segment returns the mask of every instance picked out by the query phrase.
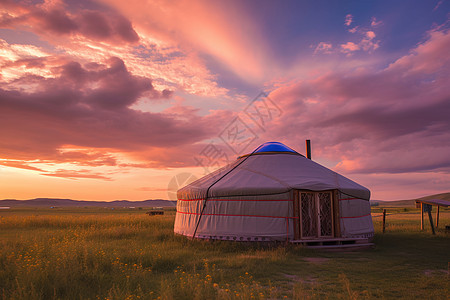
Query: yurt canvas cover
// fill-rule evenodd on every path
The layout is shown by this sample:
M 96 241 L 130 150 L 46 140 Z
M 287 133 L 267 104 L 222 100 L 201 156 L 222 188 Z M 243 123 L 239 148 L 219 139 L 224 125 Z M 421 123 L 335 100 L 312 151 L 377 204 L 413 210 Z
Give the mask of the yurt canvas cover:
M 177 210 L 174 228 L 174 233 L 200 238 L 247 241 L 294 240 L 342 238 L 372 237 L 374 232 L 369 203 L 370 193 L 368 189 L 333 171 L 309 159 L 280 143 L 272 142 L 261 145 L 252 154 L 240 157 L 234 162 L 178 190 Z

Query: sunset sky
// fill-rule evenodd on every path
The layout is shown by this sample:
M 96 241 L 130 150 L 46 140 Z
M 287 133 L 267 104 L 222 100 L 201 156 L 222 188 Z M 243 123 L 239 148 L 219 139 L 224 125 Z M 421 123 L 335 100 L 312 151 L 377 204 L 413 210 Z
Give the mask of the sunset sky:
M 200 177 L 267 141 L 279 141 L 303 154 L 305 150 L 305 139 L 311 139 L 313 160 L 369 188 L 373 199 L 389 200 L 406 199 L 450 191 L 450 1 L 437 0 L 419 1 L 151 1 L 134 0 L 21 1 L 0 0 L 0 198 L 29 199 L 39 197 L 53 197 L 89 200 L 117 200 L 173 199 L 176 188 L 187 180 Z

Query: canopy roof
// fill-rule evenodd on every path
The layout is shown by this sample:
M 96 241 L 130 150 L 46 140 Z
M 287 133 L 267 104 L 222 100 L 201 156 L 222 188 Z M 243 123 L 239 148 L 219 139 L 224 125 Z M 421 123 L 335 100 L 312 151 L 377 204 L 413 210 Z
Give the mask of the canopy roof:
M 298 153 L 285 145 L 279 142 L 267 142 L 258 147 L 257 149 L 254 153 L 274 152 L 287 152 Z
M 441 199 L 437 199 L 419 200 L 419 199 L 414 201 L 417 203 L 423 203 L 431 205 L 439 206 L 448 207 L 450 206 L 450 201 Z
M 369 200 L 371 192 L 366 188 L 347 178 L 299 154 L 282 143 L 270 142 L 262 145 L 252 154 L 241 156 L 234 162 L 214 172 L 203 177 L 179 190 L 178 199 L 198 199 L 253 195 L 266 195 L 284 193 L 294 189 L 315 191 L 338 190 L 352 197 Z

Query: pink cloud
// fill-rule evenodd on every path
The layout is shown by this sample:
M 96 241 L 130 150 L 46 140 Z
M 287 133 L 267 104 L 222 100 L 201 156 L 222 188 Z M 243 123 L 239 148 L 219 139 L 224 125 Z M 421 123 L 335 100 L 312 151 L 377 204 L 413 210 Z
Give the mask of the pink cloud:
M 347 53 L 359 50 L 361 48 L 358 45 L 352 42 L 348 42 L 346 43 L 341 45 L 342 52 Z
M 92 149 L 81 149 L 76 147 L 72 148 L 68 145 L 56 150 L 59 152 L 54 156 L 58 162 L 75 164 L 81 166 L 89 166 L 93 167 L 100 166 L 116 166 L 119 160 L 112 155 L 107 153 L 107 151 L 96 151 Z M 45 163 L 45 161 L 42 162 Z
M 422 74 L 431 74 L 444 67 L 450 67 L 450 58 L 447 52 L 450 46 L 450 35 L 448 30 L 443 31 L 433 30 L 428 33 L 428 39 L 426 42 L 419 45 L 409 54 L 397 60 L 389 66 L 389 70 L 399 72 L 403 71 L 404 72 Z
M 47 173 L 41 173 L 41 175 L 64 178 L 69 179 L 75 180 L 78 179 L 98 179 L 110 181 L 111 179 L 112 178 L 102 175 L 104 174 L 93 172 L 90 170 L 71 170 L 57 169 L 59 170 L 53 172 Z
M 1 162 L 0 160 L 0 165 L 16 168 L 29 170 L 38 171 L 43 171 L 42 169 L 32 166 L 19 160 L 2 160 Z
M 348 32 L 352 33 L 356 33 L 359 28 L 360 27 L 356 26 L 350 29 L 348 29 Z
M 444 1 L 445 0 L 440 0 L 433 9 L 433 11 L 435 11 L 441 6 Z
M 70 18 L 63 10 L 57 9 L 53 9 L 49 11 L 41 10 L 37 9 L 33 11 L 30 15 L 38 22 L 42 24 L 40 24 L 44 29 L 52 31 L 59 34 L 67 34 L 77 30 L 79 28 L 75 21 Z
M 150 191 L 151 192 L 157 191 L 160 192 L 167 192 L 168 190 L 168 188 L 149 187 L 139 187 L 141 188 L 136 188 L 136 190 L 146 192 Z
M 371 22 L 371 26 L 373 27 L 377 27 L 383 24 L 383 22 L 376 19 L 376 17 L 372 17 Z
M 353 16 L 351 14 L 347 14 L 345 18 L 345 22 L 343 23 L 347 26 L 350 26 L 353 20 Z
M 448 188 L 450 183 L 450 174 L 448 174 L 437 172 L 410 172 L 412 173 L 392 174 L 383 173 L 375 174 L 358 174 L 358 182 L 366 186 L 372 187 L 376 187 L 376 189 L 372 189 L 372 194 L 371 198 L 377 200 L 400 200 L 413 199 L 438 193 L 443 192 L 449 192 Z
M 331 43 L 321 42 L 317 45 L 317 46 L 314 51 L 314 54 L 321 53 L 323 53 L 328 54 L 332 52 L 332 48 L 333 48 Z
M 366 34 L 366 38 L 370 40 L 371 40 L 376 37 L 376 34 L 372 31 L 367 31 Z

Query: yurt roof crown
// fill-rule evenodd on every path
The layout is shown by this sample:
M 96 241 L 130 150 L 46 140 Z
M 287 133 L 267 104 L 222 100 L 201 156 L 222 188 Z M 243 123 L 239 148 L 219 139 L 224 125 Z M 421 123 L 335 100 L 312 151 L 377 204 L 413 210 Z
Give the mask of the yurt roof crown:
M 240 158 L 245 157 L 250 155 L 267 154 L 278 154 L 283 153 L 300 155 L 302 155 L 285 145 L 279 142 L 266 142 L 258 147 L 254 152 L 237 157 Z

